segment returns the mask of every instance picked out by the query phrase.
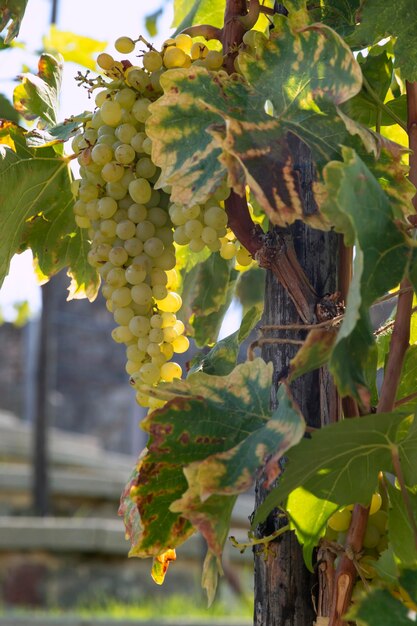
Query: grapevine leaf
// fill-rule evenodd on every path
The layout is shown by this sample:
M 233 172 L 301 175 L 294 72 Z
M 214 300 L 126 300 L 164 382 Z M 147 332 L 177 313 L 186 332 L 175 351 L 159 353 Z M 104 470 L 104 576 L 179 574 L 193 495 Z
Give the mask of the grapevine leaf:
M 314 550 L 317 546 L 318 538 L 322 536 L 325 529 L 327 520 L 339 507 L 334 503 L 316 496 L 302 487 L 298 487 L 289 494 L 286 504 L 286 511 L 288 515 L 290 526 L 294 531 L 300 544 L 303 545 L 303 556 L 308 568 L 312 570 L 312 562 Z
M 19 33 L 20 27 L 26 8 L 28 0 L 0 0 L 0 32 L 2 32 L 9 22 L 10 22 L 5 40 L 5 44 L 9 44 Z
M 174 20 L 172 26 L 176 28 L 176 33 L 180 32 L 186 28 L 195 24 L 209 24 L 220 28 L 223 24 L 223 19 L 225 7 L 225 0 L 194 0 L 190 9 L 190 4 L 189 0 L 174 0 Z
M 310 439 L 303 439 L 299 444 L 288 451 L 286 469 L 277 486 L 270 493 L 258 509 L 253 522 L 254 525 L 264 520 L 271 510 L 281 505 L 285 507 L 291 492 L 300 487 L 314 496 L 339 506 L 357 502 L 365 506 L 369 504 L 371 498 L 377 487 L 379 471 L 387 471 L 395 474 L 392 462 L 392 446 L 398 446 L 404 476 L 407 484 L 413 485 L 417 480 L 415 467 L 417 463 L 417 438 L 416 417 L 411 425 L 406 413 L 395 412 L 384 414 L 374 414 L 359 418 L 354 418 L 330 425 L 324 429 L 313 433 Z M 306 536 L 304 546 L 305 556 L 310 555 L 319 538 L 328 518 L 329 509 L 324 505 L 316 512 L 315 535 Z M 312 517 L 311 513 L 305 510 L 298 509 L 298 517 L 292 512 L 293 523 L 301 528 L 306 528 L 301 516 Z M 357 480 L 358 474 L 362 480 Z
M 82 114 L 77 116 L 73 116 L 65 121 L 47 129 L 36 129 L 32 130 L 26 134 L 27 145 L 34 148 L 47 147 L 59 143 L 63 143 L 75 135 L 83 122 L 86 121 L 86 114 Z
M 403 566 L 417 566 L 417 550 L 413 528 L 410 520 L 400 491 L 387 482 L 386 486 L 388 490 L 391 506 L 388 511 L 388 524 L 390 543 L 397 558 Z M 417 497 L 409 492 L 408 497 L 412 505 L 415 519 L 416 518 L 417 508 Z
M 243 318 L 240 329 L 216 343 L 210 351 L 206 354 L 198 354 L 192 361 L 190 370 L 190 374 L 200 371 L 213 375 L 226 375 L 232 371 L 236 364 L 241 342 L 245 340 L 249 334 L 260 320 L 262 313 L 261 309 L 257 307 L 252 307 Z
M 316 211 L 304 216 L 298 172 L 293 171 L 289 134 L 296 135 L 309 145 L 319 169 L 330 159 L 340 158 L 340 144 L 349 140 L 351 131 L 358 132 L 357 126 L 347 129 L 345 120 L 339 116 L 336 107 L 359 92 L 361 85 L 361 70 L 349 48 L 335 32 L 323 25 L 292 28 L 291 22 L 281 17 L 275 18 L 275 28 L 269 41 L 263 37 L 254 54 L 243 52 L 239 57 L 239 67 L 243 76 L 212 73 L 202 67 L 173 70 L 162 77 L 163 95 L 150 109 L 152 114 L 148 122 L 148 131 L 153 140 L 153 158 L 162 170 L 159 185 L 172 185 L 172 200 L 184 203 L 204 202 L 221 183 L 227 166 L 231 182 L 238 193 L 243 193 L 245 184 L 249 184 L 257 200 L 275 223 L 285 225 L 300 217 L 323 228 L 323 221 Z M 272 116 L 263 111 L 268 101 L 273 109 Z
M 43 45 L 44 49 L 53 54 L 61 54 L 66 62 L 72 62 L 84 66 L 91 70 L 95 71 L 97 67 L 95 58 L 97 54 L 104 51 L 107 45 L 107 42 L 94 39 L 71 32 L 63 31 L 57 28 L 56 25 L 52 24 L 48 34 L 43 37 Z
M 165 579 L 168 567 L 170 562 L 176 560 L 176 554 L 175 550 L 169 549 L 162 554 L 154 557 L 152 566 L 151 575 L 153 579 L 157 584 L 162 585 Z
M 376 43 L 386 37 L 395 37 L 394 52 L 394 62 L 396 67 L 400 69 L 402 78 L 412 82 L 417 80 L 417 53 L 409 42 L 413 40 L 417 25 L 417 18 L 414 0 L 398 0 L 395 5 L 395 19 L 393 19 L 392 6 L 381 0 L 365 0 L 361 6 L 360 23 L 353 34 L 349 39 L 350 43 L 363 47 L 367 47 Z
M 236 296 L 242 305 L 244 311 L 245 311 L 254 306 L 263 306 L 265 287 L 266 274 L 264 270 L 255 265 L 245 272 L 241 273 L 236 290 Z
M 196 265 L 191 271 L 187 273 L 184 280 L 182 293 L 184 318 L 188 319 L 193 314 L 198 316 L 203 315 L 208 315 L 213 312 L 218 311 L 221 305 L 224 304 L 227 288 L 232 267 L 232 262 L 224 260 L 217 251 L 210 255 L 208 259 L 203 262 Z
M 383 580 L 389 583 L 396 583 L 399 576 L 399 571 L 398 566 L 395 560 L 393 551 L 391 546 L 381 554 L 379 559 L 374 565 L 379 577 Z
M 417 369 L 417 344 L 410 346 L 407 350 L 403 366 L 397 393 L 397 399 L 401 399 L 411 394 L 416 391 Z
M 200 347 L 211 345 L 217 340 L 223 321 L 228 309 L 232 302 L 234 295 L 238 276 L 236 271 L 232 270 L 226 290 L 224 303 L 220 306 L 218 310 L 206 316 L 207 315 L 194 316 L 192 320 L 193 337 L 197 346 Z
M 2 94 L 0 94 L 0 119 L 7 120 L 18 124 L 19 120 L 19 116 L 17 112 L 7 98 Z
M 32 248 L 43 274 L 52 275 L 67 265 L 77 284 L 91 299 L 95 297 L 98 285 L 98 275 L 87 262 L 87 244 L 85 236 L 75 224 L 72 208 L 73 200 L 71 189 L 71 177 L 67 161 L 59 157 L 50 149 L 35 151 L 28 149 L 15 132 L 13 136 L 18 146 L 16 153 L 7 147 L 0 146 L 0 214 L 3 227 L 0 237 L 0 277 L 1 283 L 8 272 L 11 257 L 17 252 L 28 247 Z
M 349 617 L 358 621 L 361 626 L 397 626 L 411 626 L 415 621 L 408 616 L 409 611 L 403 603 L 397 599 L 386 589 L 373 589 L 363 596 L 362 600 L 355 604 L 354 608 L 350 610 Z
M 52 126 L 57 123 L 58 101 L 62 77 L 63 63 L 62 57 L 55 58 L 54 56 L 45 53 L 42 54 L 38 63 L 38 74 L 26 73 L 21 75 L 21 84 L 15 88 L 13 96 L 15 109 L 26 119 L 33 120 L 39 117 L 43 125 Z
M 346 313 L 330 361 L 330 367 L 342 396 L 351 395 L 366 405 L 367 401 L 369 383 L 366 379 L 365 372 L 371 351 L 375 350 L 368 309 L 374 301 L 400 282 L 407 264 L 409 251 L 405 244 L 403 235 L 396 227 L 391 206 L 388 198 L 372 174 L 352 149 L 343 148 L 344 162 L 331 162 L 325 167 L 324 176 L 328 198 L 322 208 L 323 213 L 333 222 L 336 231 L 344 234 L 344 239 L 347 246 L 355 245 L 355 268 L 348 296 Z
M 222 259 L 218 253 L 213 253 L 205 260 L 193 266 L 191 270 L 183 271 L 184 276 L 182 288 L 182 297 L 183 303 L 180 315 L 184 320 L 192 320 L 188 331 L 194 334 L 194 338 L 198 346 L 204 346 L 214 343 L 217 338 L 224 316 L 232 300 L 238 276 L 237 272 L 232 267 L 232 262 Z
M 152 37 L 156 37 L 158 30 L 158 19 L 162 16 L 163 12 L 163 8 L 159 8 L 159 9 L 145 17 L 145 27 L 148 33 Z
M 356 13 L 360 5 L 360 0 L 321 0 L 319 7 L 314 6 L 310 14 L 314 21 L 320 21 L 337 31 L 341 36 L 346 36 L 354 30 L 356 23 Z
M 312 329 L 300 349 L 290 363 L 289 380 L 290 382 L 306 373 L 319 368 L 326 364 L 331 354 L 336 338 L 336 333 L 331 330 Z
M 206 500 L 201 511 L 192 511 L 191 500 L 189 510 L 178 512 L 175 502 L 180 501 L 192 486 L 188 484 L 183 471 L 190 463 L 203 460 L 212 454 L 232 448 L 243 440 L 255 430 L 262 427 L 269 418 L 269 393 L 273 367 L 258 359 L 252 362 L 239 365 L 227 376 L 210 376 L 201 372 L 191 375 L 185 380 L 146 389 L 147 393 L 167 401 L 164 407 L 148 415 L 143 424 L 149 435 L 148 451 L 140 460 L 137 473 L 124 492 L 134 496 L 140 521 L 134 516 L 132 522 L 132 507 L 125 499 L 121 513 L 125 515 L 132 547 L 131 554 L 137 556 L 157 556 L 169 549 L 174 549 L 189 537 L 193 530 L 188 518 L 200 528 L 200 517 L 207 513 L 207 524 L 201 529 L 209 545 L 215 547 L 217 553 L 224 541 L 232 506 L 230 498 L 214 496 Z
M 289 448 L 299 442 L 305 431 L 304 421 L 287 387 L 282 384 L 279 388 L 277 396 L 278 402 L 278 407 L 267 422 L 260 428 L 250 434 L 236 446 L 224 452 L 214 454 L 204 460 L 190 464 L 185 470 L 188 483 L 192 485 L 191 490 L 197 488 L 199 497 L 203 502 L 211 494 L 233 495 L 241 493 L 247 490 L 252 486 L 257 468 L 264 465 L 268 484 L 272 483 L 279 473 L 278 461 Z M 177 503 L 178 509 L 181 504 Z

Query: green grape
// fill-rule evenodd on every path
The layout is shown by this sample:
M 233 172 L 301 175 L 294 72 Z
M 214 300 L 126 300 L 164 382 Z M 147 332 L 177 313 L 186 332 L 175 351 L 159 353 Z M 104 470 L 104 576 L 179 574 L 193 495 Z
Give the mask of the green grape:
M 77 215 L 75 215 L 75 221 L 78 227 L 85 229 L 86 229 L 90 228 L 91 224 L 91 223 L 88 217 L 81 216 Z
M 80 186 L 79 191 L 79 199 L 86 203 L 90 201 L 98 198 L 98 190 L 95 185 L 88 184 L 84 184 Z
M 124 144 L 129 144 L 135 135 L 136 135 L 137 131 L 134 125 L 125 123 L 118 126 L 115 130 L 115 135 L 119 141 L 120 141 Z
M 201 239 L 199 238 L 197 239 L 192 239 L 190 242 L 189 246 L 190 250 L 196 253 L 197 253 L 203 250 L 205 246 L 205 242 Z
M 106 194 L 116 200 L 120 200 L 124 198 L 125 197 L 127 193 L 127 189 L 118 181 L 119 182 L 111 182 L 106 184 Z
M 168 248 L 172 245 L 173 241 L 174 241 L 172 228 L 168 226 L 164 226 L 166 227 L 158 228 L 156 229 L 155 236 L 156 236 L 163 242 L 165 247 Z
M 189 207 L 185 207 L 181 208 L 181 212 L 183 217 L 185 221 L 196 219 L 200 216 L 200 206 L 198 205 L 193 205 Z
M 166 271 L 170 270 L 174 268 L 176 264 L 176 260 L 175 253 L 170 250 L 166 248 L 165 249 L 159 258 L 158 256 L 154 261 L 155 266 Z
M 114 341 L 118 343 L 126 343 L 132 339 L 133 335 L 127 326 L 119 326 L 114 329 L 113 330 L 111 334 Z
M 130 307 L 121 307 L 115 309 L 113 313 L 114 321 L 118 324 L 122 326 L 127 326 L 134 315 L 133 309 Z M 132 357 L 131 360 L 135 360 Z
M 135 223 L 139 223 L 144 221 L 147 217 L 147 208 L 142 204 L 135 203 L 130 205 L 128 209 L 128 218 Z
M 121 164 L 126 165 L 132 163 L 136 155 L 135 151 L 131 145 L 122 143 L 122 144 L 118 146 L 115 150 L 114 155 L 117 162 Z
M 134 238 L 127 239 L 124 243 L 124 247 L 127 252 L 128 252 L 129 256 L 134 257 L 140 255 L 143 251 L 143 242 L 138 239 L 139 238 L 134 237 Z
M 184 51 L 179 48 L 174 47 L 170 47 L 166 49 L 163 58 L 163 63 L 167 69 L 185 67 L 187 64 L 187 55 Z
M 248 251 L 244 248 L 240 247 L 236 254 L 236 260 L 241 266 L 245 266 L 249 265 L 252 261 L 252 257 Z
M 104 165 L 112 161 L 113 157 L 113 152 L 112 148 L 104 143 L 99 143 L 93 147 L 91 153 L 91 157 L 93 161 L 99 165 Z
M 124 174 L 124 169 L 122 165 L 116 162 L 112 161 L 105 164 L 101 171 L 101 175 L 104 180 L 109 183 L 112 183 L 120 181 Z
M 102 105 L 110 95 L 110 91 L 106 89 L 105 89 L 96 93 L 95 98 L 94 100 L 97 107 L 101 107 Z
M 75 215 L 81 216 L 81 217 L 86 215 L 86 203 L 80 200 L 78 200 L 74 203 L 73 210 Z
M 153 223 L 157 228 L 163 227 L 167 222 L 168 217 L 167 213 L 163 209 L 156 206 L 149 209 L 148 214 L 149 221 Z
M 381 536 L 378 528 L 369 522 L 366 529 L 365 535 L 363 541 L 363 546 L 366 548 L 374 548 L 377 546 Z
M 115 63 L 115 62 L 114 58 L 110 55 L 106 53 L 102 53 L 100 54 L 99 54 L 96 61 L 100 68 L 104 69 L 105 70 L 110 70 L 114 67 Z
M 165 299 L 168 294 L 168 291 L 166 287 L 162 285 L 158 284 L 152 287 L 152 289 L 153 297 L 157 300 L 161 300 Z
M 139 369 L 139 375 L 143 382 L 150 385 L 154 384 L 158 382 L 160 378 L 160 369 L 155 365 L 151 363 L 146 363 Z
M 114 198 L 109 197 L 105 196 L 100 198 L 98 202 L 97 209 L 99 215 L 101 219 L 108 219 L 112 217 L 116 213 L 117 209 L 117 203 Z
M 151 316 L 150 321 L 151 327 L 157 329 L 161 329 L 162 327 L 162 323 L 163 319 L 161 314 L 158 313 Z
M 209 50 L 205 58 L 205 66 L 210 70 L 219 70 L 222 66 L 224 61 L 223 54 L 219 51 L 213 50 Z
M 129 111 L 132 107 L 136 99 L 136 93 L 131 88 L 126 87 L 118 91 L 114 97 L 114 99 L 124 110 Z
M 106 282 L 110 285 L 114 287 L 121 287 L 125 285 L 127 281 L 125 275 L 125 270 L 121 268 L 117 267 L 111 269 L 108 273 L 106 278 Z
M 150 286 L 144 283 L 142 283 L 133 286 L 131 290 L 131 297 L 133 301 L 139 304 L 146 305 L 150 305 L 152 302 L 152 290 Z
M 136 233 L 136 227 L 135 223 L 127 219 L 123 219 L 117 224 L 116 231 L 116 235 L 122 240 L 126 240 L 130 239 L 134 237 Z
M 167 382 L 172 382 L 176 378 L 181 378 L 182 372 L 181 366 L 174 362 L 170 361 L 161 366 L 160 375 L 162 379 Z
M 143 59 L 143 65 L 146 70 L 151 73 L 155 72 L 161 68 L 163 63 L 162 57 L 157 51 L 151 50 L 144 54 Z
M 344 531 L 349 528 L 352 514 L 348 509 L 344 508 L 334 513 L 328 520 L 328 526 L 334 530 L 339 531 Z
M 152 258 L 161 256 L 164 250 L 164 245 L 161 240 L 155 237 L 151 237 L 144 242 L 144 249 L 145 253 Z
M 154 359 L 156 357 L 158 362 L 161 355 L 161 353 L 159 345 L 150 341 L 148 344 L 147 349 L 147 354 Z
M 123 247 L 119 246 L 114 246 L 109 253 L 109 260 L 114 266 L 120 267 L 125 264 L 128 259 L 128 255 L 126 251 Z
M 153 223 L 148 220 L 145 220 L 137 224 L 136 229 L 136 236 L 142 241 L 146 243 L 149 239 L 153 237 L 155 233 L 155 227 Z
M 150 138 L 149 137 L 145 137 L 147 138 L 143 141 L 142 148 L 144 153 L 150 155 L 152 151 L 152 142 Z
M 132 113 L 135 118 L 138 122 L 145 123 L 148 118 L 149 118 L 150 114 L 149 110 L 149 106 L 151 103 L 149 99 L 145 98 L 139 98 L 135 103 L 132 108 Z
M 131 38 L 126 36 L 123 36 L 118 38 L 115 42 L 114 46 L 117 51 L 122 54 L 128 54 L 132 52 L 135 48 L 135 43 Z
M 145 150 L 143 150 L 143 145 L 145 138 L 146 140 L 146 136 L 145 132 L 140 131 L 142 132 L 137 132 L 134 136 L 130 141 L 131 146 L 132 146 L 137 153 L 141 153 Z
M 204 211 L 204 223 L 208 226 L 215 228 L 216 230 L 223 227 L 227 225 L 227 216 L 225 210 L 220 207 L 212 206 Z
M 147 272 L 145 267 L 146 266 L 134 263 L 128 267 L 125 271 L 125 277 L 128 282 L 133 285 L 138 285 L 144 282 Z
M 106 220 L 101 221 L 100 226 L 100 230 L 105 237 L 109 239 L 113 239 L 115 237 L 116 233 L 117 224 L 114 220 L 110 219 Z
M 133 316 L 129 322 L 129 328 L 132 333 L 137 337 L 143 338 L 148 336 L 150 329 L 150 322 L 147 316 Z
M 150 272 L 150 281 L 152 286 L 159 285 L 167 285 L 167 283 L 168 279 L 165 271 L 159 268 L 152 268 Z
M 388 515 L 386 511 L 380 509 L 375 513 L 370 516 L 369 521 L 378 529 L 381 534 L 385 533 L 387 528 L 388 522 Z
M 147 180 L 143 178 L 138 178 L 129 183 L 129 193 L 134 203 L 145 204 L 150 200 L 152 192 L 151 186 Z
M 194 219 L 189 221 L 185 224 L 185 234 L 191 239 L 196 239 L 200 237 L 203 231 L 203 224 L 198 220 Z
M 122 117 L 122 109 L 119 103 L 114 101 L 109 100 L 105 100 L 105 101 L 100 108 L 100 114 L 103 121 L 106 125 L 113 127 L 117 126 L 120 122 Z
M 192 60 L 205 59 L 208 54 L 209 50 L 205 44 L 200 42 L 197 42 L 193 43 L 190 52 L 191 58 Z
M 126 355 L 129 361 L 141 362 L 145 356 L 145 353 L 144 353 L 138 349 L 137 344 L 133 344 L 126 347 Z
M 150 179 L 156 173 L 157 169 L 149 157 L 143 157 L 136 163 L 136 174 L 140 177 L 142 177 L 146 179 Z
M 184 353 L 188 350 L 190 345 L 189 341 L 187 337 L 183 335 L 179 335 L 173 340 L 172 345 L 173 349 L 175 353 L 179 353 L 180 354 Z
M 204 227 L 201 233 L 201 237 L 202 241 L 208 245 L 218 242 L 218 236 L 217 231 L 213 228 L 209 226 L 205 226 L 207 227 Z
M 130 304 L 132 300 L 131 291 L 129 287 L 122 287 L 114 289 L 111 295 L 111 299 L 113 304 L 116 308 L 126 307 Z
M 233 259 L 236 254 L 236 247 L 234 243 L 230 241 L 228 241 L 221 244 L 220 252 L 220 256 L 225 260 L 229 260 Z
M 179 226 L 175 229 L 174 234 L 174 240 L 177 244 L 182 246 L 186 245 L 190 243 L 190 236 L 189 238 L 186 232 L 185 226 Z

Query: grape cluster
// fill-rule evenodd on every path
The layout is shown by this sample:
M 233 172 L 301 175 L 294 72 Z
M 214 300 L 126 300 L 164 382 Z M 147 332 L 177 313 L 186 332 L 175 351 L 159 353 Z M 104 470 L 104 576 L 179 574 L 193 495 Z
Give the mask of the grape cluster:
M 136 41 L 128 37 L 120 37 L 115 43 L 116 50 L 123 55 L 133 53 L 139 40 L 148 46 L 142 57 L 142 65 L 132 65 L 129 60 L 118 61 L 106 53 L 100 54 L 97 60 L 99 67 L 110 80 L 95 96 L 96 109 L 72 143 L 80 168 L 80 178 L 74 210 L 77 225 L 87 230 L 91 243 L 88 259 L 91 265 L 97 268 L 103 282 L 102 293 L 117 325 L 112 332 L 113 340 L 126 345 L 127 369 L 133 386 L 151 385 L 181 377 L 181 366 L 170 360 L 175 353 L 184 353 L 190 344 L 184 334 L 184 324 L 175 316 L 182 304 L 181 297 L 175 290 L 177 283 L 175 246 L 188 246 L 195 253 L 206 247 L 213 252 L 218 250 L 225 260 L 236 258 L 239 267 L 252 263 L 252 257 L 235 239 L 228 227 L 224 202 L 231 190 L 224 184 L 204 206 L 196 205 L 189 207 L 169 203 L 169 189 L 157 190 L 153 187 L 161 174 L 151 159 L 152 143 L 146 132 L 146 122 L 150 114 L 149 105 L 161 95 L 160 76 L 168 69 L 200 64 L 212 71 L 218 71 L 224 62 L 221 50 L 209 49 L 206 44 L 183 34 L 165 42 L 160 53 L 140 38 Z M 138 390 L 136 399 L 141 405 L 156 409 L 161 403 Z M 101 76 L 93 87 L 104 86 Z
M 359 572 L 364 579 L 373 579 L 376 575 L 376 571 L 373 565 L 378 559 L 380 554 L 388 548 L 388 538 L 387 531 L 388 515 L 386 510 L 380 493 L 375 493 L 372 497 L 369 512 L 369 517 L 363 541 L 363 549 L 361 558 L 358 561 Z M 328 541 L 335 541 L 343 546 L 346 541 L 346 534 L 349 528 L 352 516 L 353 504 L 341 509 L 335 513 L 329 518 L 325 536 Z M 361 580 L 357 584 L 359 590 L 361 587 Z

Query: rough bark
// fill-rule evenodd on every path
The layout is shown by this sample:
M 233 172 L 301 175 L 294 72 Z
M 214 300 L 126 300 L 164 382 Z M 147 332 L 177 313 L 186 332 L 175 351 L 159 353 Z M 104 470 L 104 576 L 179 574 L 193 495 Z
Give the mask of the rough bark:
M 260 545 L 255 551 L 255 597 L 254 626 L 311 626 L 315 622 L 318 590 L 318 581 L 316 575 L 309 572 L 304 565 L 301 550 L 293 533 L 285 533 L 277 541 L 270 543 L 266 554 Z M 299 222 L 285 231 L 291 234 L 298 259 L 319 297 L 336 291 L 337 275 L 338 237 L 334 234 L 314 230 Z M 308 425 L 316 428 L 337 419 L 339 404 L 334 386 L 327 371 L 321 370 L 307 374 L 294 383 L 292 387 L 295 398 L 299 403 Z M 288 293 L 272 274 L 268 271 L 265 298 L 263 324 L 288 324 L 301 322 Z M 276 404 L 275 392 L 280 378 L 285 374 L 290 360 L 298 350 L 295 345 L 270 344 L 263 347 L 263 357 L 274 364 L 274 383 L 271 395 L 272 407 Z M 311 184 L 313 177 L 313 169 L 307 147 L 294 141 L 293 150 L 300 176 L 303 183 L 305 209 L 314 209 L 314 199 L 311 191 Z M 271 513 L 266 522 L 257 528 L 258 537 L 269 535 L 287 522 L 279 517 L 276 511 Z M 256 485 L 256 507 L 263 501 L 267 493 L 263 486 L 263 478 L 261 474 Z M 298 339 L 305 338 L 305 332 L 280 331 L 279 336 Z M 266 337 L 278 336 L 275 331 L 269 331 Z M 278 236 L 284 230 L 275 228 L 274 233 Z M 321 606 L 327 604 L 321 600 Z

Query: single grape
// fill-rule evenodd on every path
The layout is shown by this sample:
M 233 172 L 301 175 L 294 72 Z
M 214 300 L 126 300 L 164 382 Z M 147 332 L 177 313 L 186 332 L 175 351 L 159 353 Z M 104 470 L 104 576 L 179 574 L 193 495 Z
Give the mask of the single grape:
M 106 53 L 102 53 L 100 54 L 99 54 L 96 61 L 97 61 L 98 66 L 102 69 L 106 70 L 110 70 L 114 67 L 115 62 L 114 58 L 110 55 Z
M 179 335 L 173 340 L 172 345 L 174 352 L 180 354 L 186 352 L 189 348 L 190 343 L 187 337 L 183 335 Z
M 376 493 L 372 495 L 372 497 L 369 512 L 370 516 L 374 515 L 381 507 L 382 503 L 382 498 L 380 494 Z
M 154 50 L 150 50 L 144 54 L 143 59 L 143 65 L 146 70 L 151 73 L 155 72 L 161 68 L 163 62 L 161 54 Z
M 175 47 L 168 47 L 165 52 L 163 58 L 163 63 L 167 69 L 176 68 L 180 68 L 185 66 L 187 61 L 187 54 L 182 49 Z
M 149 183 L 146 179 L 142 178 L 138 178 L 129 183 L 129 193 L 133 201 L 139 204 L 146 204 L 150 200 L 152 191 L 151 187 Z
M 131 145 L 123 143 L 117 147 L 114 152 L 114 155 L 117 162 L 123 165 L 128 165 L 134 161 L 136 155 L 135 151 Z
M 377 546 L 381 536 L 378 528 L 369 522 L 366 529 L 365 534 L 363 541 L 363 546 L 366 548 L 374 548 Z
M 131 38 L 126 36 L 123 36 L 118 38 L 115 42 L 114 46 L 117 51 L 122 54 L 128 54 L 132 52 L 135 48 L 135 43 Z
M 104 165 L 112 161 L 113 157 L 113 151 L 111 147 L 103 143 L 101 143 L 94 146 L 91 152 L 91 157 L 94 162 L 100 165 Z
M 114 100 L 119 103 L 121 107 L 127 111 L 131 109 L 136 99 L 137 93 L 136 95 L 135 91 L 127 87 L 117 92 L 115 96 L 114 95 Z
M 344 531 L 349 528 L 352 514 L 348 509 L 344 508 L 334 513 L 328 520 L 328 526 L 334 530 L 339 531 Z
M 167 296 L 162 300 L 158 302 L 158 307 L 161 311 L 166 312 L 171 312 L 175 313 L 181 308 L 182 304 L 182 300 L 180 295 L 174 292 L 169 292 Z
M 133 264 L 128 267 L 125 271 L 125 277 L 128 282 L 133 285 L 137 285 L 143 283 L 146 277 L 147 273 L 145 266 L 143 265 L 133 263 Z
M 104 123 L 110 126 L 114 127 L 118 125 L 121 119 L 122 115 L 122 109 L 119 103 L 111 100 L 106 100 L 102 105 L 100 109 L 100 114 L 102 118 Z
M 174 362 L 170 361 L 161 366 L 160 373 L 161 379 L 167 382 L 172 382 L 176 378 L 181 378 L 182 372 L 181 366 Z

